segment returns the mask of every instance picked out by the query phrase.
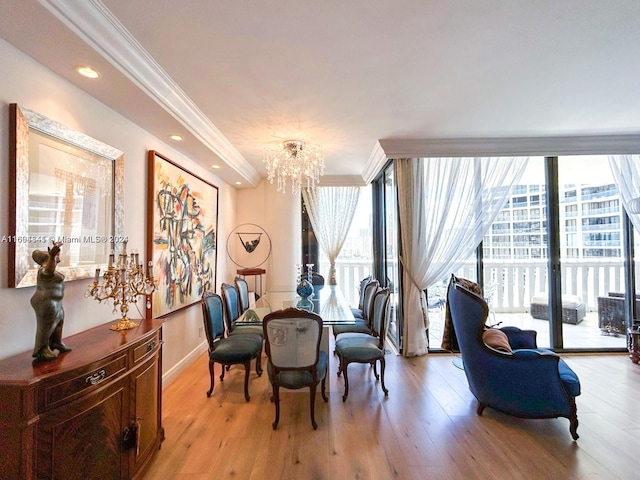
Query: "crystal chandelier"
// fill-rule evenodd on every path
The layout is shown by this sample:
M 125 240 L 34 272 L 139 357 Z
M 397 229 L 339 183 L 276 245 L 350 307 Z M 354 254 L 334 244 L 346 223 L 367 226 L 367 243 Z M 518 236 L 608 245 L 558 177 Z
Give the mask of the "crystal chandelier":
M 109 257 L 109 262 L 107 270 L 103 276 L 103 282 L 99 283 L 100 269 L 96 269 L 94 281 L 88 286 L 84 296 L 93 298 L 101 302 L 108 299 L 113 299 L 113 312 L 115 313 L 118 306 L 122 318 L 110 327 L 111 330 L 125 330 L 136 327 L 140 324 L 128 319 L 129 303 L 137 304 L 138 296 L 149 295 L 155 291 L 156 287 L 153 277 L 152 262 L 149 262 L 148 271 L 148 276 L 145 276 L 143 265 L 140 263 L 138 253 L 127 254 L 126 247 L 126 242 L 123 242 L 123 251 L 118 256 L 117 263 L 115 260 L 113 250 Z
M 287 140 L 266 150 L 264 160 L 267 169 L 268 179 L 272 184 L 277 177 L 278 186 L 276 191 L 286 193 L 286 184 L 290 179 L 292 195 L 299 193 L 301 187 L 315 188 L 320 176 L 324 175 L 324 160 L 319 146 L 308 144 L 299 140 Z

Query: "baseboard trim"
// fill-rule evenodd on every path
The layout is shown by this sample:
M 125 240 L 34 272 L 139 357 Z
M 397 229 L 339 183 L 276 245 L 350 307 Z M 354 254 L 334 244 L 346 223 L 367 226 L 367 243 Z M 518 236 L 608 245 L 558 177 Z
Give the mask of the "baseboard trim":
M 194 349 L 179 362 L 162 375 L 162 386 L 163 390 L 167 387 L 190 365 L 207 350 L 207 342 L 203 342 Z

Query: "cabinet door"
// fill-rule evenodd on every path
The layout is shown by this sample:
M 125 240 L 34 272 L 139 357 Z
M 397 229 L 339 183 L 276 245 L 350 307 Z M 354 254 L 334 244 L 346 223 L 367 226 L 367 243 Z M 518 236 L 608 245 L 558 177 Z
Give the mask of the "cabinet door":
M 112 480 L 126 477 L 128 467 L 122 455 L 122 435 L 126 426 L 129 401 L 127 389 L 128 378 L 126 377 L 82 399 L 52 411 L 42 416 L 38 426 L 36 461 L 37 479 L 84 480 Z
M 135 472 L 144 465 L 159 446 L 161 440 L 161 433 L 159 403 L 159 369 L 158 354 L 156 353 L 153 357 L 132 372 L 131 377 L 133 384 L 131 389 L 132 401 L 132 413 L 134 417 L 130 421 L 135 421 L 138 427 L 136 448 L 132 460 L 131 472 Z

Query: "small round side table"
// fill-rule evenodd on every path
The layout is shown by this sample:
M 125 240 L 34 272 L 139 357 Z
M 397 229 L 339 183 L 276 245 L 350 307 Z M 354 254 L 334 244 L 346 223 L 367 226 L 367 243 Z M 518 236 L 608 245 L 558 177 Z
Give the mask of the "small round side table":
M 640 359 L 640 328 L 632 329 L 634 328 L 628 328 L 629 342 L 628 349 L 630 353 L 630 359 L 634 364 L 638 364 Z

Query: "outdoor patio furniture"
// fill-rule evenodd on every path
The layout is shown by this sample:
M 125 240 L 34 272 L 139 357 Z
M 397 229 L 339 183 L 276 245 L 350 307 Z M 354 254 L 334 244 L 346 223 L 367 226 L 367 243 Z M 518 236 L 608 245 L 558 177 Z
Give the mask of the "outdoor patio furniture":
M 627 327 L 625 315 L 624 294 L 616 292 L 608 292 L 607 296 L 602 296 L 597 298 L 598 310 L 598 324 L 603 333 L 616 334 L 625 334 Z M 636 295 L 636 311 L 640 312 L 640 295 Z
M 562 295 L 562 322 L 575 325 L 582 321 L 586 315 L 585 305 L 580 297 L 573 295 Z M 546 294 L 541 294 L 534 296 L 531 300 L 531 316 L 536 319 L 549 320 L 548 305 L 548 298 Z

